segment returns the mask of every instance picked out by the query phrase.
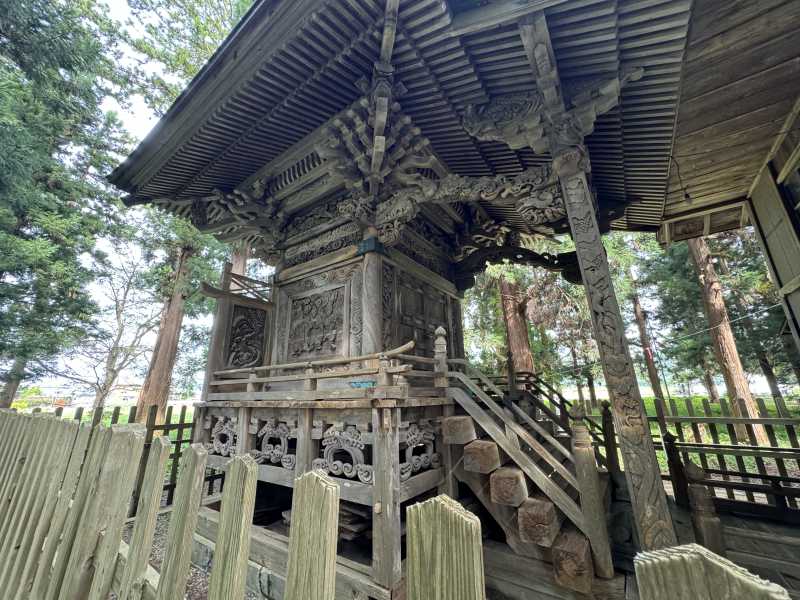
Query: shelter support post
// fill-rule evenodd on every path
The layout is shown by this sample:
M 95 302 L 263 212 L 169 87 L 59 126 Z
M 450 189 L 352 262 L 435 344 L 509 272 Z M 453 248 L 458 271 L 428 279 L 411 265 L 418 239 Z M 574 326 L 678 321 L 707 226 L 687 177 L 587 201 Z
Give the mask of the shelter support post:
M 401 576 L 401 546 L 400 491 L 400 471 L 398 447 L 400 414 L 399 409 L 375 408 L 372 412 L 374 441 L 373 450 L 374 481 L 373 488 L 373 575 L 376 582 L 391 590 L 399 583 Z
M 382 257 L 380 251 L 382 247 L 375 237 L 363 241 L 361 247 L 365 250 L 363 266 L 363 290 L 361 302 L 364 308 L 362 317 L 363 323 L 362 354 L 368 354 L 383 351 L 383 338 L 382 331 L 383 325 L 381 309 L 379 310 L 382 300 L 381 275 L 381 267 Z
M 559 153 L 554 160 L 554 167 L 562 187 L 568 219 L 589 304 L 595 336 L 610 398 L 638 535 L 642 549 L 647 550 L 676 545 L 677 539 L 671 519 L 648 424 L 637 383 L 624 331 L 624 326 L 610 275 L 608 263 L 597 221 L 594 202 L 588 180 L 589 163 L 587 154 L 582 147 L 571 147 Z
M 208 391 L 209 383 L 214 377 L 213 373 L 224 368 L 224 353 L 227 341 L 231 309 L 231 301 L 227 298 L 217 298 L 208 354 L 201 400 L 206 402 Z M 220 283 L 220 289 L 227 291 L 230 287 L 232 268 L 232 263 L 226 262 L 223 268 Z

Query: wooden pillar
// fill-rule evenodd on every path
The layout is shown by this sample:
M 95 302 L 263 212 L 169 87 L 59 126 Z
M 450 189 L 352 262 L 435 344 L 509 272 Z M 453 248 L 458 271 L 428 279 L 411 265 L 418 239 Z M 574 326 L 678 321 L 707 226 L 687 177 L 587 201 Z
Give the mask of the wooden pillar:
M 440 435 L 437 440 L 438 450 L 442 458 L 442 463 L 444 471 L 444 477 L 438 488 L 439 494 L 445 494 L 455 499 L 458 499 L 458 484 L 454 474 L 455 467 L 464 450 L 459 446 L 454 446 L 444 443 L 443 435 Z M 444 392 L 448 385 L 448 379 L 446 375 L 448 369 L 447 358 L 448 354 L 447 343 L 447 331 L 441 326 L 435 330 L 434 357 L 436 361 L 435 369 L 436 375 L 434 382 L 435 387 L 440 388 Z M 454 405 L 447 405 L 442 407 L 442 418 L 445 419 L 454 415 Z
M 311 470 L 312 460 L 316 458 L 315 443 L 312 438 L 313 420 L 313 409 L 308 408 L 298 409 L 297 437 L 296 444 L 296 457 L 295 476 L 298 477 L 304 473 Z
M 381 265 L 382 257 L 378 250 L 378 243 L 376 238 L 369 238 L 365 243 L 375 239 L 375 243 L 365 244 L 367 251 L 363 254 L 364 258 L 363 291 L 361 299 L 362 305 L 362 341 L 361 354 L 369 354 L 386 350 L 383 346 L 383 321 L 382 312 Z
M 372 411 L 374 480 L 373 487 L 373 556 L 372 566 L 374 581 L 392 590 L 399 581 L 401 576 L 401 530 L 400 509 L 399 424 L 400 418 L 399 409 L 379 408 Z
M 601 578 L 613 578 L 614 573 L 609 536 L 606 521 L 606 509 L 596 462 L 593 444 L 587 426 L 581 419 L 582 415 L 581 411 L 576 411 L 572 429 L 572 447 L 576 472 L 576 478 L 579 484 L 580 502 L 586 525 L 586 533 L 591 545 L 595 573 Z
M 726 556 L 726 546 L 721 521 L 716 512 L 711 489 L 701 481 L 706 478 L 704 470 L 693 463 L 689 462 L 686 469 L 689 480 L 688 489 L 688 494 L 691 507 L 691 518 L 696 542 L 721 556 Z
M 589 168 L 588 157 L 583 148 L 573 147 L 558 154 L 554 161 L 554 168 L 560 180 L 568 219 L 590 308 L 595 336 L 610 397 L 640 544 L 645 551 L 675 545 L 677 540 L 669 511 L 649 428 L 627 343 L 625 331 L 596 217 L 596 211 L 587 177 Z
M 214 377 L 213 372 L 224 368 L 227 341 L 229 334 L 231 303 L 226 297 L 217 299 L 210 341 L 201 400 L 205 403 L 209 390 L 209 383 Z M 225 263 L 220 282 L 220 289 L 227 291 L 230 287 L 232 267 L 231 263 Z

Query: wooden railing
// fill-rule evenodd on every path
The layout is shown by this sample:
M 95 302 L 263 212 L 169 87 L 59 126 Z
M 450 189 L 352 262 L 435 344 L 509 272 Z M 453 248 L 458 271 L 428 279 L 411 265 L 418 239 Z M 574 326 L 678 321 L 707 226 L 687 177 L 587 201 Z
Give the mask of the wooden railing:
M 689 481 L 684 469 L 690 460 L 706 472 L 701 482 L 711 488 L 717 510 L 800 523 L 800 444 L 797 439 L 800 419 L 790 417 L 781 406 L 771 412 L 763 398 L 755 398 L 759 413 L 755 418 L 734 417 L 725 397 L 716 406 L 703 398 L 700 409 L 687 397 L 654 407 L 656 415 L 648 415 L 655 447 L 662 469 L 662 479 L 668 481 L 677 503 L 689 507 L 687 486 Z M 757 427 L 762 427 L 770 445 L 759 445 L 756 434 Z M 600 418 L 596 415 L 589 417 L 598 422 Z M 684 409 L 679 412 L 679 401 Z
M 396 359 L 414 348 L 415 342 L 411 341 L 395 349 L 353 357 L 339 357 L 309 361 L 264 365 L 245 368 L 214 371 L 214 378 L 209 385 L 217 390 L 239 386 L 249 392 L 262 392 L 268 390 L 273 383 L 295 383 L 302 384 L 302 391 L 312 392 L 317 390 L 317 383 L 321 380 L 375 376 L 377 386 L 390 386 L 394 384 L 394 376 L 414 375 L 411 365 L 391 364 L 392 359 Z M 225 392 L 209 393 L 209 400 L 224 399 Z M 342 367 L 336 370 L 331 367 Z M 281 374 L 270 375 L 276 372 Z
M 145 456 L 150 447 L 154 438 L 163 437 L 170 442 L 171 448 L 164 474 L 162 508 L 173 505 L 178 474 L 178 462 L 184 448 L 192 442 L 194 426 L 192 415 L 184 404 L 177 412 L 171 404 L 166 410 L 163 423 L 157 423 L 158 411 L 157 406 L 150 406 L 144 423 L 145 431 Z M 137 407 L 133 406 L 123 412 L 122 407 L 116 406 L 110 409 L 92 410 L 89 421 L 92 426 L 106 424 L 110 426 L 135 423 L 137 419 Z M 223 485 L 224 473 L 210 468 L 205 476 L 204 495 L 211 499 L 218 497 Z M 135 515 L 135 510 L 142 484 L 145 468 L 144 457 L 139 467 L 131 505 L 131 516 Z M 77 407 L 71 418 L 78 422 L 82 422 L 86 411 L 81 407 Z M 64 418 L 64 407 L 57 407 L 52 413 L 55 417 Z M 32 413 L 46 415 L 48 413 L 36 408 Z

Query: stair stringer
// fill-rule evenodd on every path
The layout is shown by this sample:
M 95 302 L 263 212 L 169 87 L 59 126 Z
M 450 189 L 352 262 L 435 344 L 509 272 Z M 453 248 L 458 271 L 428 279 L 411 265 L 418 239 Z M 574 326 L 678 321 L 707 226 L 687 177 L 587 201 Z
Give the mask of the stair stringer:
M 582 533 L 586 534 L 584 517 L 578 504 L 565 492 L 553 483 L 548 476 L 535 464 L 533 460 L 512 443 L 490 415 L 485 412 L 462 388 L 447 388 L 447 395 L 467 412 L 484 431 L 489 435 L 491 439 L 501 447 L 515 464 L 529 477 L 542 493 L 546 495 Z M 449 376 L 456 376 L 470 391 L 487 404 L 494 401 L 489 398 L 467 378 L 462 373 L 448 373 Z

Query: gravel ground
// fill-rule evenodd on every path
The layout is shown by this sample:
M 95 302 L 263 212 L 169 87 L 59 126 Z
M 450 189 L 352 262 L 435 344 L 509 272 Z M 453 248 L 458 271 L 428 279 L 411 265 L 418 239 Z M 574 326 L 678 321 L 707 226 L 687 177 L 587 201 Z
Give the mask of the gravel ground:
M 154 537 L 153 544 L 149 560 L 150 564 L 158 571 L 160 571 L 164 556 L 168 530 L 169 520 L 171 513 L 166 513 L 158 516 Z M 208 593 L 208 582 L 210 573 L 209 573 L 191 564 L 186 589 L 186 600 L 206 600 Z M 132 530 L 132 525 L 127 525 L 123 534 L 123 539 L 129 543 Z

